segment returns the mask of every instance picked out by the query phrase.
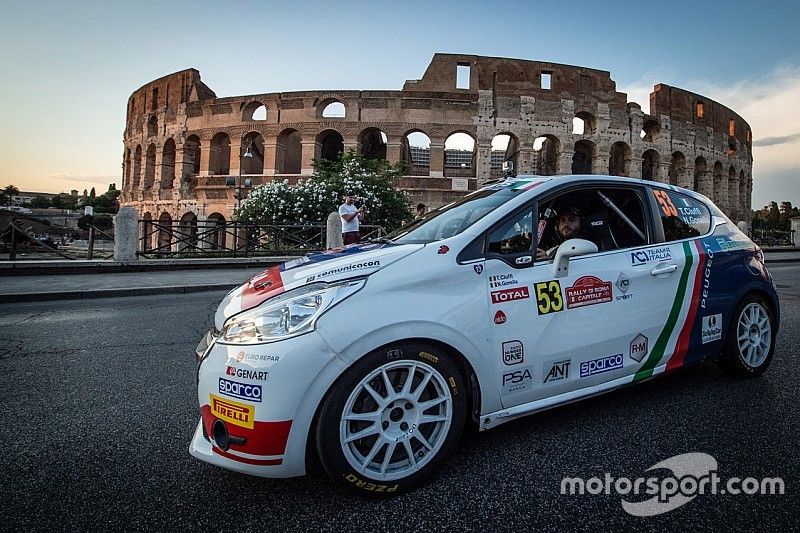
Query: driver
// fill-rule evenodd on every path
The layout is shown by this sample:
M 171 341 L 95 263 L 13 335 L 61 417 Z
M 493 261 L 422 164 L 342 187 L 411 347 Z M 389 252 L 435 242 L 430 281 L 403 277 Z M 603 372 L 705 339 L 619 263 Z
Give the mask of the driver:
M 582 215 L 579 209 L 575 207 L 568 207 L 559 213 L 556 219 L 554 231 L 547 232 L 542 238 L 538 245 L 536 256 L 537 260 L 545 260 L 549 259 L 558 247 L 566 240 L 576 238 L 583 238 Z

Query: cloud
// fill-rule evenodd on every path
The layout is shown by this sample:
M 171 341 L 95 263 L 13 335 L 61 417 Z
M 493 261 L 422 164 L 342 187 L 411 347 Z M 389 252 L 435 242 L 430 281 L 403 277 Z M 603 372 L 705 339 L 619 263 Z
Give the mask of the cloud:
M 800 133 L 796 133 L 791 135 L 772 137 L 765 137 L 754 141 L 752 146 L 756 147 L 771 146 L 785 144 L 789 144 L 800 141 Z
M 78 176 L 62 174 L 49 176 L 47 178 L 56 180 L 73 182 L 90 183 L 96 184 L 99 183 L 107 183 L 119 181 L 120 177 L 117 175 L 98 175 Z

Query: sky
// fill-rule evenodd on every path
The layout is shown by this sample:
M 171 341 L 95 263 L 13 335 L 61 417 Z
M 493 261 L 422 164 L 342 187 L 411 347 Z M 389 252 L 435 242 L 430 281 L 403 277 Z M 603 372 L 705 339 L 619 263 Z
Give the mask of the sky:
M 57 192 L 96 187 L 98 195 L 114 182 L 120 188 L 126 106 L 130 93 L 151 80 L 185 68 L 198 68 L 204 81 L 219 97 L 296 90 L 378 89 L 399 91 L 406 79 L 420 79 L 435 52 L 499 56 L 580 65 L 609 71 L 619 90 L 648 111 L 648 95 L 656 83 L 665 83 L 704 95 L 733 109 L 751 124 L 753 135 L 754 209 L 774 199 L 800 205 L 800 120 L 800 2 L 681 1 L 643 2 L 604 1 L 440 2 L 320 2 L 218 1 L 40 1 L 0 0 L 3 15 L 0 26 L 0 188 L 12 183 L 22 190 Z

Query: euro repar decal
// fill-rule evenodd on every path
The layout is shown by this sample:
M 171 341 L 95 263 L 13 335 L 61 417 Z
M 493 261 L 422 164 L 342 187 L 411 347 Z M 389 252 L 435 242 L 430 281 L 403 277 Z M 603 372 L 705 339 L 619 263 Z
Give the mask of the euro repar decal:
M 557 280 L 550 280 L 552 281 L 538 282 L 534 286 L 537 303 L 537 310 L 539 315 L 549 314 L 549 313 L 562 311 L 564 303 L 562 296 L 560 282 Z

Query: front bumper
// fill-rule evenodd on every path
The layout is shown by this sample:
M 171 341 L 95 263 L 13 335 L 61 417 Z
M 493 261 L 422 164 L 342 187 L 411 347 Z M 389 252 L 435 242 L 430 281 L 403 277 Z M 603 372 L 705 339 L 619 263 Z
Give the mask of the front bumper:
M 305 335 L 274 343 L 245 346 L 222 345 L 207 335 L 198 348 L 198 398 L 201 416 L 189 448 L 191 456 L 224 468 L 262 477 L 291 477 L 305 474 L 306 441 L 317 406 L 332 382 L 346 366 L 315 331 Z

